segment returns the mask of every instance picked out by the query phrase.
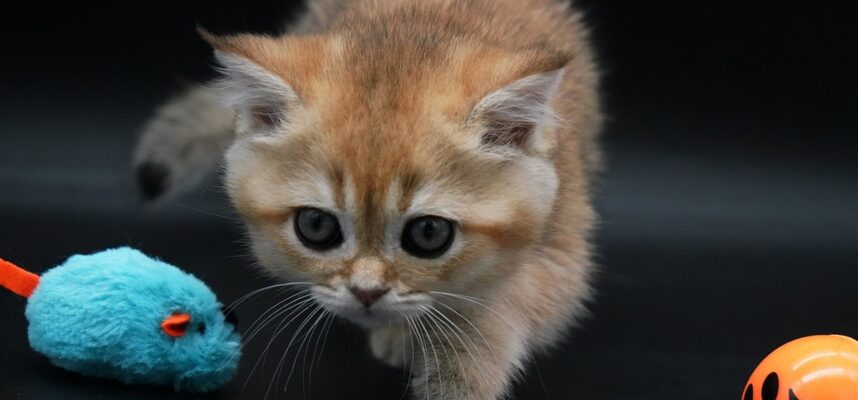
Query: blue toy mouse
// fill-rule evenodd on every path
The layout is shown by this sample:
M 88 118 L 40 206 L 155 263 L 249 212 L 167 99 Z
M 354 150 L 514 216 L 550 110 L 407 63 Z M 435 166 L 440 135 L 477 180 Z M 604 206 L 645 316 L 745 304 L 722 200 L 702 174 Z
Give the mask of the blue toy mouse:
M 26 317 L 29 323 L 28 334 L 31 346 L 57 366 L 89 376 L 116 379 L 129 384 L 171 385 L 177 391 L 200 392 L 210 391 L 227 383 L 236 373 L 240 351 L 240 340 L 233 323 L 227 320 L 214 294 L 203 282 L 171 265 L 148 257 L 135 249 L 123 247 L 88 255 L 75 255 L 62 264 L 38 276 L 0 259 L 0 285 L 27 298 Z

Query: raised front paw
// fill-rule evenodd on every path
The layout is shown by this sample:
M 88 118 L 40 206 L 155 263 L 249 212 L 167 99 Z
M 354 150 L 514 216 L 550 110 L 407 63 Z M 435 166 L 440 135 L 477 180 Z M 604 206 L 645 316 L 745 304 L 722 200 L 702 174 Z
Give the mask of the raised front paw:
M 401 369 L 409 365 L 412 354 L 412 350 L 410 340 L 406 331 L 398 326 L 376 329 L 370 333 L 369 340 L 370 348 L 374 357 L 385 364 L 392 367 Z
M 169 101 L 160 107 L 146 125 L 136 147 L 133 162 L 136 180 L 141 196 L 148 200 L 171 196 L 193 187 L 215 169 L 232 137 L 232 113 L 219 106 L 215 91 L 205 88 L 195 88 Z

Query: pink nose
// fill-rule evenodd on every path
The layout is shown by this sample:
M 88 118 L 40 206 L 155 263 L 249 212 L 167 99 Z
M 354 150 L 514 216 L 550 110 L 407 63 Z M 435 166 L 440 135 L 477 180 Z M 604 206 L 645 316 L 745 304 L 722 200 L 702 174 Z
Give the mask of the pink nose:
M 370 290 L 353 287 L 348 288 L 358 300 L 368 308 L 374 304 L 378 300 L 390 290 L 388 289 L 372 289 Z

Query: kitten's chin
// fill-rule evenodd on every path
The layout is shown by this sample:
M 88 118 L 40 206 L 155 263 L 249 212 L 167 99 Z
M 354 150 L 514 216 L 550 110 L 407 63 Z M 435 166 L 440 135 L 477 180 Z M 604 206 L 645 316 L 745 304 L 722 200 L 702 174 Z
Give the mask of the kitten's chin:
M 366 329 L 370 330 L 385 327 L 399 323 L 406 319 L 399 315 L 381 315 L 377 313 L 371 313 L 368 309 L 366 313 L 353 312 L 339 313 L 338 314 L 351 322 Z

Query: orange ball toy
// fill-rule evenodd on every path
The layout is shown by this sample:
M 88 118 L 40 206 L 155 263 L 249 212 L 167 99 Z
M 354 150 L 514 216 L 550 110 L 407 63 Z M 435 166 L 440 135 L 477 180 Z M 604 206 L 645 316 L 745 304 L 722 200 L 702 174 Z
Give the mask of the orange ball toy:
M 780 347 L 766 357 L 754 371 L 745 387 L 742 400 L 858 400 L 858 341 L 848 337 L 836 335 L 821 335 L 801 338 L 790 342 Z

